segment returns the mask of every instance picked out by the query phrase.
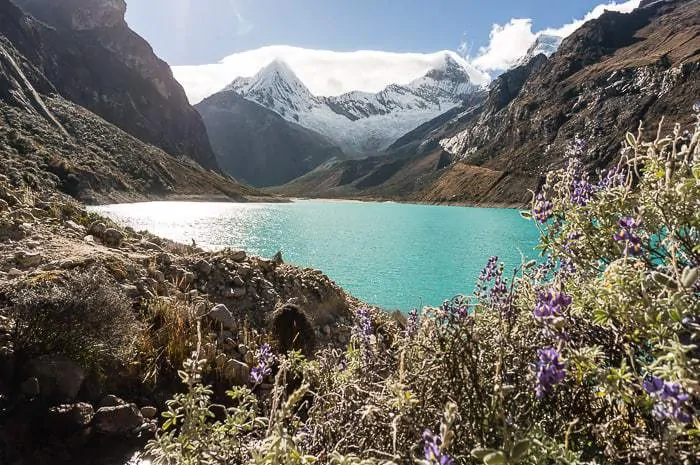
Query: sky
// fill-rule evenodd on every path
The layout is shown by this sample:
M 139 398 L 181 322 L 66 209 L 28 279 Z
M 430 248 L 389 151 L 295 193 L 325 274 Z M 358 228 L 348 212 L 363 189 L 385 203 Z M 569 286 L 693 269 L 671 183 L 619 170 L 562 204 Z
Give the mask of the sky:
M 605 6 L 627 11 L 638 5 L 639 0 L 478 0 L 127 0 L 127 21 L 132 28 L 148 40 L 158 55 L 172 65 L 174 73 L 183 85 L 193 103 L 218 90 L 238 76 L 250 76 L 274 58 L 283 58 L 315 94 L 334 95 L 351 90 L 377 91 L 400 75 L 407 82 L 425 72 L 434 61 L 435 52 L 456 51 L 480 71 L 491 75 L 512 65 L 541 32 L 567 36 L 586 18 L 598 16 Z M 326 78 L 341 62 L 348 69 L 356 71 Z

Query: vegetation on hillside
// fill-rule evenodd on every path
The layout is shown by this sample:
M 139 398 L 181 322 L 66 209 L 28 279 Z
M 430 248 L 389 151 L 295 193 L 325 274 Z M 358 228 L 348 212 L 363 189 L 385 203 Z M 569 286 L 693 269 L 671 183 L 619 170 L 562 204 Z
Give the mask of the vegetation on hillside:
M 452 299 L 440 307 L 413 312 L 404 323 L 369 309 L 357 312 L 355 329 L 346 351 L 322 350 L 309 360 L 297 352 L 274 354 L 265 343 L 257 348 L 249 385 L 231 389 L 229 408 L 215 418 L 211 404 L 212 391 L 202 383 L 203 354 L 197 349 L 179 374 L 187 389 L 169 402 L 163 429 L 146 449 L 155 464 L 213 464 L 224 463 L 293 464 L 324 463 L 361 465 L 400 463 L 441 464 L 691 464 L 700 459 L 700 348 L 700 107 L 696 125 L 687 132 L 676 126 L 669 135 L 645 142 L 639 134 L 627 134 L 618 167 L 589 177 L 578 160 L 586 149 L 585 141 L 573 141 L 566 168 L 549 174 L 528 215 L 541 229 L 542 260 L 525 263 L 513 271 L 504 268 L 495 256 L 488 262 L 473 294 Z

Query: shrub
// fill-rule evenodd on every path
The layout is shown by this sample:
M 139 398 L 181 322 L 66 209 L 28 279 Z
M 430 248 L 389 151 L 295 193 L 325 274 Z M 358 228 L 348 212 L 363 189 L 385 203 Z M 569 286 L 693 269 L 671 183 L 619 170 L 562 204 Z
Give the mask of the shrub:
M 85 368 L 99 371 L 108 369 L 111 364 L 124 362 L 130 357 L 133 340 L 138 329 L 131 303 L 107 274 L 98 268 L 44 281 L 38 281 L 14 292 L 9 298 L 9 315 L 13 321 L 12 342 L 19 360 L 26 360 L 46 354 L 61 354 L 81 364 Z
M 619 165 L 593 178 L 580 166 L 585 142 L 573 141 L 566 168 L 549 173 L 527 216 L 540 226 L 542 260 L 525 263 L 509 273 L 493 256 L 481 273 L 475 292 L 409 315 L 402 329 L 385 315 L 369 309 L 359 309 L 348 351 L 321 350 L 313 361 L 300 361 L 294 353 L 279 356 L 270 410 L 263 422 L 269 426 L 241 431 L 240 424 L 217 422 L 215 437 L 207 425 L 159 436 L 148 449 L 160 458 L 173 437 L 182 442 L 216 437 L 217 448 L 229 442 L 240 450 L 239 463 L 425 464 L 691 464 L 700 459 L 700 382 L 700 120 L 691 131 L 683 133 L 677 125 L 669 136 L 645 143 L 640 135 L 628 134 Z M 285 396 L 289 369 L 304 377 L 300 389 Z M 311 392 L 312 405 L 301 416 L 293 406 Z M 209 448 L 205 447 L 187 463 L 209 463 Z M 262 398 L 268 398 L 256 383 L 253 387 Z

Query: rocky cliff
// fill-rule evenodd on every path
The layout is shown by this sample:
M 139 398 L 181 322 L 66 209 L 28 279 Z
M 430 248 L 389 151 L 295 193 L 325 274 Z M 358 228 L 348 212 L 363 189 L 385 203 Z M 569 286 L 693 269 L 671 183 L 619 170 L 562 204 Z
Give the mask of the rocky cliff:
M 3 31 L 21 53 L 45 75 L 63 97 L 93 112 L 142 141 L 155 145 L 171 155 L 189 157 L 208 169 L 214 169 L 218 167 L 203 124 L 198 114 L 189 104 L 183 89 L 173 77 L 168 65 L 157 57 L 148 43 L 128 27 L 124 19 L 127 4 L 121 0 L 15 0 L 16 4 L 46 25 L 35 23 L 28 25 L 32 31 L 31 38 L 16 31 Z
M 255 186 L 274 186 L 286 183 L 312 170 L 322 163 L 334 158 L 343 158 L 345 154 L 325 137 L 311 130 L 285 119 L 277 113 L 243 97 L 232 91 L 222 91 L 204 100 L 196 105 L 197 111 L 201 114 L 221 168 L 236 178 Z
M 26 15 L 9 0 L 0 0 L 0 162 L 3 173 L 18 182 L 26 182 L 32 188 L 55 188 L 87 202 L 126 201 L 161 198 L 212 198 L 244 201 L 262 195 L 255 190 L 238 184 L 228 177 L 203 168 L 190 158 L 168 154 L 161 149 L 138 139 L 66 97 L 57 87 L 50 73 L 58 69 L 46 69 L 51 64 L 66 67 L 66 55 L 53 49 L 59 45 L 48 39 L 61 40 L 56 31 Z M 93 74 L 94 82 L 84 75 L 80 92 L 116 105 L 116 100 L 110 100 L 100 91 L 104 81 Z M 137 122 L 142 115 L 135 107 L 119 106 L 125 117 Z M 73 62 L 80 62 L 82 55 L 72 49 Z M 134 99 L 147 102 L 143 94 L 134 93 Z M 110 73 L 108 68 L 101 73 Z
M 700 0 L 668 0 L 644 3 L 630 14 L 607 12 L 598 19 L 590 21 L 564 40 L 557 52 L 549 58 L 542 54 L 533 57 L 529 62 L 507 72 L 494 81 L 484 102 L 440 117 L 435 122 L 408 134 L 392 145 L 391 150 L 402 155 L 382 161 L 368 160 L 324 166 L 278 190 L 291 195 L 332 195 L 397 199 L 433 203 L 521 205 L 529 201 L 529 190 L 537 190 L 545 171 L 561 166 L 567 155 L 567 149 L 575 138 L 586 142 L 581 158 L 591 171 L 606 167 L 616 159 L 625 131 L 635 131 L 643 120 L 645 131 L 655 131 L 663 115 L 667 122 L 685 122 L 700 92 Z M 341 184 L 351 174 L 354 180 L 375 180 L 371 185 L 356 182 Z

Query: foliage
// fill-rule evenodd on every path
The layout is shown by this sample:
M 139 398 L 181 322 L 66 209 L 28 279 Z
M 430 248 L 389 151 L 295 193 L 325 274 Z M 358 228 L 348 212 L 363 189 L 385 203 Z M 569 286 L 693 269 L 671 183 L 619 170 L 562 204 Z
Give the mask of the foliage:
M 527 216 L 540 226 L 542 260 L 525 263 L 509 273 L 495 257 L 488 262 L 472 295 L 457 297 L 438 307 L 411 313 L 403 324 L 374 309 L 360 309 L 347 351 L 320 350 L 312 361 L 295 353 L 278 355 L 274 369 L 259 369 L 249 385 L 259 401 L 239 421 L 185 423 L 177 432 L 169 428 L 149 445 L 149 453 L 161 458 L 173 440 L 205 445 L 167 463 L 360 464 L 420 463 L 425 464 L 688 464 L 700 461 L 700 356 L 700 116 L 692 132 L 683 132 L 676 126 L 670 135 L 645 143 L 640 134 L 628 134 L 619 165 L 592 180 L 579 160 L 586 149 L 584 141 L 573 141 L 566 167 L 549 173 Z M 181 396 L 174 400 L 182 415 L 204 418 L 209 392 L 183 374 L 194 403 Z M 221 448 L 238 451 L 236 458 L 211 459 Z M 262 389 L 275 372 L 273 390 Z
M 11 335 L 15 353 L 22 359 L 26 360 L 46 354 L 62 354 L 80 363 L 87 368 L 108 369 L 116 363 L 123 363 L 129 360 L 138 326 L 130 302 L 123 293 L 119 292 L 106 273 L 98 268 L 68 275 L 64 278 L 49 275 L 47 279 L 35 279 L 32 285 L 15 290 L 9 298 L 9 315 L 13 323 Z

